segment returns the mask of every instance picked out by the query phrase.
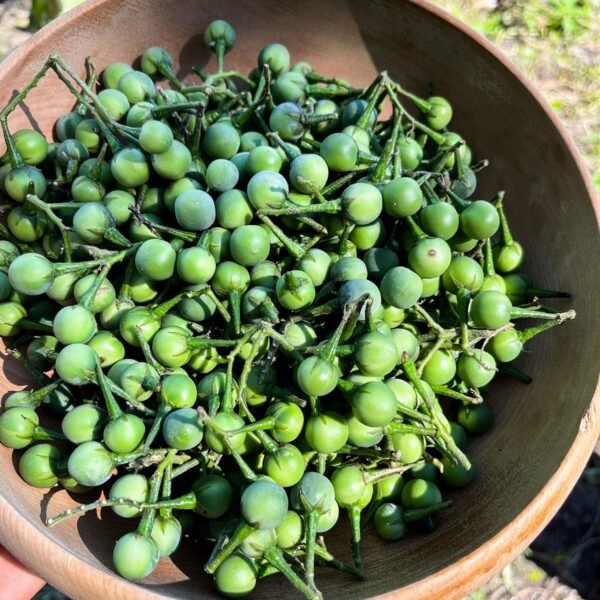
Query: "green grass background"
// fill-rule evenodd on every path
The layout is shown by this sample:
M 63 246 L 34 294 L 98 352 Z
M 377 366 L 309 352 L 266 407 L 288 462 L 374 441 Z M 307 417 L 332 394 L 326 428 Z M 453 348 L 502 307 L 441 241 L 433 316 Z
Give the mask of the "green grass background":
M 586 160 L 597 187 L 600 191 L 600 0 L 432 0 L 437 4 L 484 35 L 502 49 L 539 88 L 567 126 Z

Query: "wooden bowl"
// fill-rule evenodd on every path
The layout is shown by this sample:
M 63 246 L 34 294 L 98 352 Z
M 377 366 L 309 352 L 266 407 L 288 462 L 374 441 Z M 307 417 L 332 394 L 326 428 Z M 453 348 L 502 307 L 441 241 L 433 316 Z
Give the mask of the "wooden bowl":
M 487 42 L 438 9 L 421 2 L 340 0 L 332 1 L 166 0 L 92 0 L 46 27 L 0 65 L 0 101 L 2 105 L 33 75 L 50 53 L 57 52 L 81 72 L 86 55 L 95 57 L 99 68 L 117 60 L 133 61 L 149 45 L 162 45 L 172 52 L 182 73 L 210 58 L 200 39 L 204 27 L 215 18 L 228 18 L 238 31 L 238 43 L 226 61 L 246 71 L 253 66 L 258 50 L 269 41 L 285 42 L 295 60 L 308 60 L 320 73 L 335 74 L 363 86 L 382 68 L 411 89 L 426 94 L 429 82 L 457 108 L 454 128 L 468 139 L 478 157 L 489 157 L 493 166 L 483 174 L 478 195 L 489 198 L 498 188 L 507 190 L 506 203 L 516 234 L 527 250 L 526 269 L 542 287 L 571 290 L 574 298 L 554 304 L 577 309 L 578 319 L 536 339 L 519 363 L 535 380 L 528 386 L 507 379 L 494 387 L 491 396 L 498 422 L 492 433 L 472 442 L 471 452 L 479 473 L 472 487 L 449 494 L 455 505 L 439 519 L 439 528 L 431 535 L 414 535 L 405 541 L 387 545 L 368 533 L 364 544 L 369 580 L 361 584 L 331 570 L 318 578 L 326 598 L 374 597 L 455 599 L 476 588 L 513 558 L 539 533 L 567 496 L 586 463 L 600 430 L 597 389 L 600 349 L 598 299 L 600 279 L 599 201 L 577 150 L 550 109 L 512 65 Z M 71 597 L 84 599 L 199 598 L 217 596 L 202 570 L 198 550 L 187 546 L 140 585 L 127 582 L 111 573 L 110 558 L 114 542 L 127 526 L 105 511 L 45 529 L 41 519 L 76 503 L 64 492 L 41 493 L 26 486 L 15 472 L 15 455 L 3 448 L 0 453 L 0 542 L 45 579 Z M 9 121 L 13 130 L 30 122 L 49 135 L 54 120 L 72 104 L 70 96 L 54 76 L 48 76 Z M 260 584 L 253 597 L 286 597 L 291 592 L 282 578 L 274 577 Z M 23 383 L 23 374 L 7 359 L 1 383 L 2 393 Z M 341 556 L 349 557 L 348 530 L 341 525 L 332 544 Z

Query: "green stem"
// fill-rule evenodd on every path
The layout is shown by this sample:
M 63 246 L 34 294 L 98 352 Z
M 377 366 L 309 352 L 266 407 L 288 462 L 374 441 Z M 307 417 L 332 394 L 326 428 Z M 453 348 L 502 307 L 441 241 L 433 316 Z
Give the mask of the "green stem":
M 225 40 L 221 38 L 216 41 L 213 50 L 216 56 L 217 60 L 217 73 L 221 74 L 223 71 L 224 57 L 226 48 L 225 47 Z
M 210 563 L 223 549 L 236 529 L 240 522 L 240 518 L 232 518 L 225 523 L 217 537 L 217 538 L 209 556 L 207 563 Z
M 319 98 L 331 98 L 356 96 L 360 94 L 361 90 L 357 89 L 344 87 L 333 84 L 328 85 L 325 87 L 315 84 L 311 84 L 305 87 L 306 94 L 312 97 Z
M 121 498 L 116 498 L 114 499 L 98 501 L 84 505 L 80 505 L 62 512 L 55 516 L 47 518 L 45 523 L 47 527 L 51 527 L 70 517 L 100 508 L 116 506 L 128 506 L 142 510 L 144 505 L 140 502 L 129 499 Z
M 399 84 L 395 83 L 394 88 L 398 93 L 411 100 L 417 107 L 420 111 L 424 113 L 428 113 L 431 109 L 431 104 L 424 99 L 419 97 L 414 94 L 403 89 Z
M 91 286 L 85 293 L 78 304 L 89 310 L 91 306 L 95 299 L 96 295 L 102 284 L 105 281 L 112 266 L 112 264 L 105 264 L 100 271 L 96 276 Z
M 245 522 L 243 520 L 238 526 L 230 538 L 227 544 L 221 549 L 219 553 L 206 563 L 204 567 L 205 572 L 209 574 L 214 574 L 218 567 L 223 563 L 225 559 L 229 557 L 255 529 Z
M 283 553 L 278 547 L 274 546 L 265 552 L 264 557 L 268 562 L 287 578 L 289 582 L 309 600 L 321 600 L 322 596 L 321 593 L 307 585 L 293 570 L 289 564 L 285 559 Z
M 202 407 L 198 407 L 198 412 L 201 419 L 207 427 L 211 428 L 214 432 L 218 434 L 228 451 L 237 463 L 242 473 L 246 479 L 253 481 L 257 480 L 257 475 L 246 462 L 230 439 L 230 432 L 226 431 L 219 427 L 215 420 L 206 413 Z
M 265 418 L 253 422 L 246 425 L 236 430 L 230 431 L 227 435 L 232 436 L 242 433 L 246 433 L 264 431 L 273 429 L 275 425 L 276 419 L 273 417 L 263 417 Z
M 112 391 L 107 382 L 107 378 L 103 372 L 99 361 L 97 360 L 95 369 L 96 371 L 96 380 L 102 392 L 110 419 L 114 420 L 120 417 L 123 413 L 114 396 Z
M 247 382 L 253 363 L 257 356 L 264 341 L 266 333 L 264 329 L 261 329 L 255 336 L 249 353 L 245 361 L 238 383 L 238 396 L 240 403 L 244 400 L 244 394 Z M 254 420 L 246 406 L 245 411 L 250 420 Z
M 357 505 L 352 505 L 348 510 L 352 535 L 352 552 L 355 566 L 359 570 L 363 570 L 363 563 L 361 543 L 361 516 L 362 508 Z
M 326 471 L 327 465 L 327 454 L 322 453 L 318 453 L 317 456 L 317 472 L 322 475 L 324 475 Z M 313 410 L 313 414 L 317 414 L 318 411 Z
M 420 227 L 412 217 L 409 216 L 405 218 L 405 222 L 408 226 L 410 233 L 415 241 L 419 241 L 428 237 L 427 235 Z
M 431 160 L 428 167 L 432 174 L 443 172 L 446 168 L 446 165 L 449 159 L 458 153 L 459 148 L 464 145 L 464 140 L 458 140 L 449 147 L 443 149 L 435 156 Z M 465 208 L 467 204 L 463 203 L 461 208 Z M 460 166 L 462 164 L 459 158 L 457 159 Z M 456 196 L 458 200 L 459 196 Z M 457 201 L 457 205 L 460 203 Z
M 534 287 L 528 287 L 525 291 L 525 295 L 531 298 L 570 298 L 571 294 L 567 292 L 563 292 L 554 290 L 551 290 Z
M 179 239 L 192 244 L 198 241 L 198 235 L 194 233 L 178 229 L 168 226 L 156 223 L 148 219 L 140 212 L 135 208 L 130 210 L 133 212 L 134 218 L 137 222 L 144 225 L 153 232 L 159 232 Z
M 139 242 L 128 248 L 104 256 L 100 258 L 74 263 L 54 263 L 54 271 L 56 275 L 60 274 L 77 272 L 94 269 L 99 266 L 103 266 L 112 265 L 120 262 L 130 255 L 135 253 L 141 244 L 143 242 Z
M 411 408 L 400 403 L 398 403 L 397 409 L 396 407 L 397 412 L 414 420 L 425 423 L 431 423 L 432 421 L 431 417 Z
M 161 106 L 157 106 L 152 109 L 152 118 L 159 120 L 169 116 L 176 112 L 181 112 L 185 111 L 194 112 L 200 108 L 206 108 L 206 102 L 203 100 L 195 100 L 187 102 L 174 102 L 171 104 L 164 104 Z
M 66 437 L 60 432 L 55 431 L 38 425 L 34 427 L 32 439 L 36 441 L 68 441 Z
M 375 184 L 380 183 L 384 180 L 389 163 L 393 156 L 397 155 L 400 160 L 400 153 L 396 152 L 399 138 L 399 132 L 401 125 L 401 119 L 396 112 L 394 120 L 394 125 L 391 136 L 386 142 L 382 153 L 373 173 L 372 180 Z M 398 170 L 394 174 L 394 178 L 399 177 L 401 173 L 401 165 L 399 162 Z
M 396 90 L 404 92 L 398 85 L 388 80 L 385 84 L 390 98 L 394 106 L 401 114 L 405 118 L 409 121 L 414 128 L 418 129 L 427 135 L 438 145 L 442 144 L 445 140 L 444 136 L 418 121 L 408 113 L 397 97 Z
M 28 400 L 31 405 L 35 406 L 39 405 L 44 398 L 51 393 L 56 389 L 63 384 L 62 380 L 58 379 L 39 388 L 32 392 L 28 392 Z
M 278 226 L 270 219 L 268 215 L 281 216 L 299 214 L 306 212 L 307 207 L 301 207 L 293 206 L 289 208 L 279 209 L 260 209 L 256 214 L 259 219 L 266 225 L 294 258 L 298 260 L 304 255 L 305 251 L 303 247 L 294 241 Z
M 99 100 L 98 97 L 87 82 L 81 79 L 73 69 L 66 63 L 62 59 L 58 54 L 51 54 L 48 59 L 50 66 L 56 71 L 61 69 L 75 81 L 87 98 L 92 100 L 101 118 L 104 122 L 109 123 L 113 121 L 112 118 L 104 106 Z M 82 96 L 78 92 L 74 95 Z M 86 102 L 86 98 L 82 99 Z
M 218 339 L 214 339 L 206 337 L 195 337 L 189 339 L 187 343 L 188 349 L 197 350 L 212 347 L 230 347 L 238 345 L 238 340 Z
M 442 201 L 435 192 L 434 188 L 431 183 L 429 179 L 429 174 L 426 174 L 421 186 L 422 190 L 427 201 L 428 205 L 433 204 L 438 204 Z
M 66 262 L 70 263 L 72 259 L 72 254 L 71 243 L 68 229 L 60 218 L 54 214 L 54 213 L 45 202 L 33 194 L 27 194 L 26 198 L 26 202 L 37 208 L 39 210 L 47 217 L 49 221 L 55 225 L 60 232 L 63 242 Z
M 218 298 L 214 292 L 210 287 L 205 290 L 205 295 L 211 300 L 212 300 L 215 305 L 217 310 L 221 315 L 226 323 L 230 323 L 232 318 L 229 312 L 225 306 Z
M 296 361 L 299 362 L 303 360 L 303 356 L 294 345 L 290 343 L 284 335 L 276 331 L 270 323 L 263 321 L 260 325 L 265 328 L 267 335 L 288 352 L 291 353 Z
M 312 305 L 307 309 L 300 313 L 303 318 L 309 320 L 320 316 L 324 316 L 332 314 L 338 310 L 339 306 L 339 302 L 337 298 L 336 298 L 318 306 Z
M 415 522 L 428 516 L 450 507 L 453 505 L 453 501 L 447 501 L 436 504 L 423 508 L 404 510 L 404 518 L 407 523 Z
M 459 196 L 447 185 L 444 188 L 445 193 L 455 206 L 458 211 L 461 212 L 467 208 L 470 204 L 470 202 L 465 200 Z
M 354 229 L 355 225 L 349 222 L 345 222 L 343 230 L 339 240 L 337 251 L 340 256 L 345 256 L 348 250 L 348 246 L 349 236 Z
M 180 293 L 150 309 L 151 315 L 156 319 L 161 319 L 182 300 L 186 298 L 195 298 L 204 294 L 209 286 L 203 286 L 202 288 L 184 291 Z
M 62 60 L 58 59 L 61 64 L 52 64 L 52 69 L 69 90 L 78 100 L 91 114 L 96 121 L 113 154 L 117 152 L 121 149 L 122 145 L 118 140 L 113 132 L 118 130 L 115 123 L 97 97 L 90 89 Z M 70 74 L 85 92 L 85 94 L 93 100 L 94 104 L 90 103 L 84 94 L 78 91 L 61 71 L 61 68 Z M 137 140 L 128 135 L 124 135 L 126 141 L 137 145 Z M 49 60 L 57 56 L 51 54 Z
M 229 294 L 229 304 L 231 308 L 232 314 L 232 322 L 235 336 L 239 336 L 241 332 L 241 320 L 240 297 L 240 293 L 237 291 L 231 291 Z
M 383 79 L 388 76 L 385 72 L 378 75 L 370 92 L 369 99 L 364 111 L 357 121 L 356 126 L 362 129 L 367 129 L 371 115 L 375 109 L 381 94 L 385 88 L 383 83 Z
M 483 249 L 484 264 L 483 262 L 484 272 L 485 276 L 495 276 L 496 273 L 494 265 L 492 248 L 491 243 L 491 238 L 487 238 L 484 242 Z
M 53 333 L 53 327 L 49 322 L 35 321 L 26 318 L 19 321 L 19 327 L 24 330 L 31 331 L 46 333 Z
M 370 167 L 365 167 L 360 169 L 356 169 L 350 173 L 344 175 L 333 181 L 323 188 L 319 193 L 323 199 L 322 202 L 326 201 L 324 197 L 331 195 L 340 190 L 344 188 L 349 184 L 355 179 L 365 173 Z
M 91 172 L 90 177 L 92 180 L 98 182 L 101 176 L 102 168 L 106 155 L 108 148 L 108 143 L 103 143 L 99 153 L 95 160 L 96 160 L 94 167 Z
M 144 509 L 148 508 L 157 509 L 162 509 L 169 508 L 175 510 L 195 510 L 197 507 L 197 500 L 194 492 L 190 492 L 179 497 L 172 499 L 151 502 L 137 503 L 131 506 L 138 506 Z M 123 502 L 125 506 L 130 504 Z
M 49 377 L 32 364 L 30 360 L 17 348 L 9 348 L 5 351 L 21 364 L 34 379 L 41 385 L 47 385 L 49 381 Z
M 459 287 L 456 294 L 457 298 L 457 310 L 460 320 L 461 326 L 468 322 L 468 310 L 470 299 L 470 294 L 465 288 Z
M 306 407 L 307 403 L 305 399 L 299 397 L 288 390 L 279 386 L 274 384 L 267 385 L 267 394 L 272 397 L 276 399 L 281 400 L 295 404 L 302 408 Z
M 501 190 L 497 195 L 495 199 L 494 204 L 498 212 L 500 219 L 500 225 L 504 246 L 509 246 L 513 244 L 514 240 L 510 230 L 504 209 L 503 202 L 505 192 Z
M 321 358 L 330 362 L 335 358 L 337 349 L 347 325 L 353 316 L 357 316 L 363 304 L 367 302 L 370 298 L 369 294 L 365 294 L 348 303 L 344 304 L 342 317 L 332 336 L 330 338 L 320 354 Z
M 172 491 L 173 463 L 169 461 L 164 471 L 161 494 L 160 495 L 161 499 L 168 499 L 171 497 Z M 165 518 L 169 518 L 172 513 L 172 509 L 161 509 L 160 513 L 161 517 Z
M 283 151 L 286 156 L 287 160 L 291 163 L 294 159 L 301 155 L 301 151 L 293 147 L 287 143 L 275 132 L 270 132 L 265 135 L 270 141 L 278 146 Z
M 173 479 L 182 475 L 192 469 L 200 465 L 201 461 L 197 458 L 193 458 L 176 468 L 172 470 L 171 477 Z
M 391 422 L 386 429 L 386 433 L 410 433 L 425 436 L 432 436 L 437 433 L 436 429 L 430 428 L 429 429 L 403 423 Z
M 195 160 L 201 156 L 201 138 L 203 127 L 203 119 L 207 104 L 203 103 L 197 107 L 195 116 L 196 118 L 196 123 L 194 131 L 188 144 L 193 158 Z
M 421 358 L 418 364 L 417 375 L 421 376 L 423 372 L 425 367 L 431 359 L 436 352 L 444 345 L 446 340 L 442 337 L 438 337 L 434 344 L 430 347 L 427 353 L 423 358 Z
M 409 360 L 403 360 L 402 367 L 407 377 L 423 400 L 426 411 L 437 431 L 437 435 L 445 444 L 450 455 L 455 461 L 459 463 L 467 469 L 471 467 L 469 460 L 456 444 L 453 438 L 440 420 L 436 410 L 429 398 L 421 380 L 418 375 L 416 368 L 413 362 Z
M 135 326 L 135 333 L 138 344 L 141 349 L 145 359 L 148 364 L 156 371 L 161 375 L 165 372 L 165 367 L 157 361 L 153 355 L 152 351 L 148 342 L 145 337 L 141 326 L 139 324 Z
M 301 206 L 291 204 L 283 208 L 262 208 L 257 212 L 257 216 L 282 216 L 290 216 L 321 213 L 330 214 L 336 214 L 342 211 L 341 201 L 339 200 L 324 200 L 317 204 L 312 204 Z M 311 181 L 299 176 L 298 180 L 305 184 Z M 302 255 L 295 257 L 300 259 Z M 319 198 L 315 193 L 315 197 Z
M 151 479 L 148 499 L 151 504 L 158 500 L 159 495 L 164 472 L 172 463 L 176 450 L 169 450 L 166 456 L 157 467 Z M 154 522 L 156 510 L 152 508 L 147 508 L 144 511 L 137 529 L 138 534 L 146 537 L 150 535 Z
M 473 396 L 461 393 L 455 390 L 453 390 L 443 385 L 432 385 L 431 387 L 434 392 L 438 395 L 447 397 L 459 400 L 467 404 L 477 404 L 482 403 L 483 399 L 475 388 Z
M 29 82 L 4 108 L 0 113 L 0 122 L 3 131 L 9 162 L 13 169 L 23 166 L 23 161 L 15 147 L 14 142 L 7 125 L 7 118 L 26 97 L 31 90 L 35 88 L 40 81 L 51 67 L 51 62 L 49 58 L 42 66 Z
M 530 384 L 533 380 L 531 377 L 516 367 L 512 365 L 501 363 L 498 367 L 498 371 L 502 374 L 512 377 L 526 384 Z
M 404 473 L 415 467 L 425 464 L 424 459 L 410 464 L 407 464 L 396 467 L 392 467 L 369 472 L 369 474 L 365 473 L 364 480 L 366 484 L 374 484 L 395 475 Z
M 314 578 L 314 570 L 315 552 L 317 529 L 317 525 L 319 518 L 319 514 L 314 510 L 306 512 L 305 519 L 305 536 L 306 546 L 305 565 L 306 581 L 309 587 L 316 590 Z
M 542 319 L 557 320 L 556 324 L 560 324 L 567 320 L 574 319 L 576 315 L 575 311 L 571 310 L 561 313 L 555 313 L 539 311 L 538 310 L 519 307 L 513 307 L 511 310 L 511 319 L 525 318 Z
M 160 402 L 158 405 L 155 417 L 150 430 L 149 431 L 144 442 L 143 451 L 147 452 L 158 434 L 162 425 L 164 419 L 172 409 L 172 407 L 164 402 Z
M 348 565 L 337 559 L 322 546 L 318 542 L 315 546 L 315 554 L 323 561 L 324 565 L 341 571 L 350 574 L 359 579 L 364 580 L 366 579 L 364 572 L 357 570 L 355 567 Z
M 446 335 L 446 330 L 438 323 L 431 316 L 420 304 L 415 305 L 413 310 L 425 320 L 429 327 L 437 332 L 437 335 Z
M 142 403 L 137 400 L 130 395 L 111 380 L 105 377 L 104 380 L 111 391 L 114 395 L 119 397 L 126 401 L 129 406 L 135 410 L 144 414 L 154 417 L 156 413 L 155 411 L 147 407 Z
M 251 299 L 250 302 L 256 309 L 258 309 L 263 317 L 271 322 L 276 323 L 279 321 L 279 312 L 277 308 L 274 303 L 269 296 L 265 296 L 261 301 L 257 303 L 254 299 Z
M 576 314 L 574 310 L 571 310 L 564 313 L 559 313 L 556 319 L 545 321 L 535 326 L 519 331 L 518 330 L 519 339 L 524 343 L 530 340 L 540 333 L 557 325 L 561 325 L 564 321 L 575 318 Z

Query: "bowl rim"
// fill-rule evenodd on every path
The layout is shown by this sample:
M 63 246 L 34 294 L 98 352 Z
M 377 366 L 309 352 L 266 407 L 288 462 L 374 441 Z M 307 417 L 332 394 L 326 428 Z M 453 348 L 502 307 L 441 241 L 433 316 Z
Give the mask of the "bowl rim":
M 580 424 L 578 433 L 555 473 L 535 497 L 510 523 L 471 553 L 425 578 L 401 588 L 376 596 L 377 600 L 406 599 L 450 600 L 461 598 L 487 581 L 520 553 L 544 528 L 564 502 L 585 466 L 600 435 L 600 375 L 596 388 Z M 135 584 L 96 567 L 86 560 L 76 556 L 63 544 L 53 540 L 27 520 L 26 516 L 5 499 L 0 488 L 0 542 L 17 558 L 54 586 L 65 591 L 75 598 L 95 597 L 81 594 L 109 592 L 122 600 L 160 600 L 174 596 L 154 593 L 151 588 Z M 441 8 L 425 0 L 403 0 L 445 21 L 484 48 L 524 87 L 546 114 L 573 158 L 588 195 L 598 223 L 600 223 L 600 199 L 586 165 L 572 137 L 547 101 L 522 72 L 502 51 L 480 34 Z M 46 38 L 65 32 L 70 24 L 114 0 L 88 0 L 81 5 L 63 14 L 15 49 L 0 63 L 0 74 L 18 62 L 26 60 L 33 47 Z M 69 582 L 64 575 L 65 571 L 78 574 Z

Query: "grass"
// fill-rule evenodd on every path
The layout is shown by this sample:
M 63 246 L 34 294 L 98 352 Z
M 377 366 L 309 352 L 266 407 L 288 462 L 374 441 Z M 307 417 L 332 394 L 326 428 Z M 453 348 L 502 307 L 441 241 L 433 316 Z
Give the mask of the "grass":
M 600 191 L 600 75 L 600 0 L 432 0 L 437 4 L 487 37 L 507 53 L 511 58 L 539 88 L 566 125 L 584 156 L 596 185 Z

